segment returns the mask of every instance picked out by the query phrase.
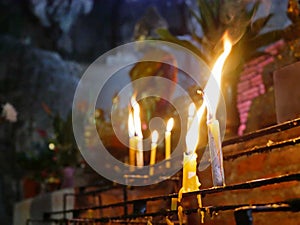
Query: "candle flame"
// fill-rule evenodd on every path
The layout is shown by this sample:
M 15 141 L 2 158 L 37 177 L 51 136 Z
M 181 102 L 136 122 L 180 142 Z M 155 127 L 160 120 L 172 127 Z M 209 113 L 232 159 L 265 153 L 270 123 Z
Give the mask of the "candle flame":
M 133 116 L 131 111 L 129 111 L 128 122 L 128 129 L 129 137 L 133 137 L 135 135 L 135 131 L 133 119 Z
M 170 132 L 172 129 L 174 125 L 174 119 L 172 118 L 170 118 L 167 123 L 167 129 L 166 127 L 167 132 Z
M 152 143 L 157 143 L 158 139 L 158 134 L 157 130 L 154 130 L 152 133 Z
M 137 103 L 136 98 L 134 94 L 131 99 L 131 104 L 133 108 L 133 116 L 134 130 L 136 135 L 141 138 L 143 137 L 141 129 L 141 125 L 140 112 L 140 108 L 138 102 Z
M 219 103 L 221 84 L 222 72 L 224 64 L 231 51 L 232 47 L 232 44 L 228 37 L 227 32 L 223 37 L 223 43 L 224 49 L 223 53 L 219 56 L 214 65 L 212 69 L 212 74 L 210 77 L 204 90 L 204 93 L 208 96 L 216 96 L 212 99 L 210 99 L 209 105 L 212 113 L 214 117 L 215 116 L 217 108 L 218 103 Z M 216 82 L 218 86 L 217 90 L 214 87 L 214 83 Z
M 196 108 L 194 103 L 191 103 L 189 106 L 188 112 L 188 116 L 191 117 L 193 117 L 195 113 Z
M 190 154 L 195 152 L 196 151 L 199 140 L 199 130 L 200 122 L 205 110 L 205 103 L 203 103 L 199 109 L 198 109 L 190 127 L 187 133 L 186 138 L 187 154 Z

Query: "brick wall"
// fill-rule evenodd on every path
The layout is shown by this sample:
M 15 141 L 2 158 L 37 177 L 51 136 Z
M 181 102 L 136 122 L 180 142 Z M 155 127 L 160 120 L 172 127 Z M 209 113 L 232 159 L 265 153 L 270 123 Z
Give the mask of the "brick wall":
M 264 67 L 273 62 L 275 57 L 279 54 L 279 51 L 285 43 L 281 40 L 269 46 L 264 50 L 265 54 L 256 58 L 245 64 L 244 68 L 240 76 L 240 79 L 238 83 L 237 92 L 237 106 L 240 118 L 240 125 L 238 129 L 238 134 L 241 135 L 243 134 L 246 128 L 247 120 L 251 105 L 253 100 L 266 92 L 264 83 L 263 82 L 263 73 Z
M 261 153 L 257 153 L 247 156 L 246 155 L 232 160 L 225 160 L 224 162 L 226 185 L 229 185 L 257 179 L 265 178 L 292 173 L 299 173 L 300 169 L 300 145 L 293 145 L 280 148 L 276 148 L 271 151 Z M 209 195 L 203 198 L 203 206 L 216 205 L 247 204 L 278 202 L 300 197 L 300 183 L 293 181 L 285 183 L 266 186 L 250 190 L 230 191 L 222 193 Z M 300 133 L 300 127 L 296 127 L 285 131 L 276 132 L 246 141 L 226 146 L 223 149 L 225 159 L 241 151 L 254 149 L 260 146 L 272 145 L 283 141 L 293 139 L 299 137 Z M 274 212 L 270 213 L 259 213 L 253 214 L 254 221 L 253 225 L 266 225 L 281 224 L 298 225 L 300 220 L 300 213 Z M 206 216 L 205 220 L 205 224 L 209 225 L 230 224 L 235 224 L 233 211 L 221 212 L 213 218 Z M 202 184 L 202 188 L 212 187 L 210 167 L 199 174 L 200 180 Z

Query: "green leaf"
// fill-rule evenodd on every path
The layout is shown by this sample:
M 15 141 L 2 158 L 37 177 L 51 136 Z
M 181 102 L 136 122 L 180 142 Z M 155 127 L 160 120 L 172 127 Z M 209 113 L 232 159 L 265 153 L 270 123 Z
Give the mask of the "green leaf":
M 207 57 L 201 52 L 201 50 L 190 42 L 185 40 L 181 40 L 171 34 L 168 30 L 164 29 L 159 29 L 156 31 L 160 38 L 163 40 L 171 42 L 177 44 L 190 50 L 197 55 L 206 62 L 208 61 Z
M 213 13 L 214 16 L 215 14 L 215 16 L 219 14 L 220 10 L 220 1 L 218 0 L 213 0 L 212 2 L 211 0 L 212 7 L 211 5 L 211 9 Z
M 191 9 L 189 9 L 189 10 L 192 15 L 196 20 L 199 24 L 199 26 L 200 24 L 202 28 L 204 24 L 203 25 L 203 21 L 202 18 L 198 16 L 196 12 Z
M 198 36 L 194 31 L 192 34 L 192 38 L 198 43 L 203 46 L 204 45 L 205 45 L 204 39 L 203 38 Z
M 260 5 L 260 1 L 256 0 L 254 4 L 252 9 L 250 10 L 248 14 L 249 18 L 253 18 L 255 15 Z
M 203 0 L 198 0 L 198 3 L 201 17 L 203 22 L 202 24 L 202 28 L 204 32 L 206 32 L 210 29 L 211 30 L 217 29 L 217 24 L 216 19 L 214 16 L 213 11 L 212 11 L 210 6 L 207 1 Z
M 251 24 L 250 31 L 251 29 L 251 35 L 254 36 L 258 35 L 259 33 L 265 26 L 271 18 L 274 15 L 272 14 L 269 15 L 265 17 L 261 18 L 260 18 L 255 21 Z
M 250 40 L 249 40 L 247 45 L 249 46 L 248 50 L 251 51 L 252 49 L 252 51 L 270 44 L 282 38 L 283 31 L 281 30 L 273 30 L 275 31 L 270 31 L 257 36 L 254 38 Z

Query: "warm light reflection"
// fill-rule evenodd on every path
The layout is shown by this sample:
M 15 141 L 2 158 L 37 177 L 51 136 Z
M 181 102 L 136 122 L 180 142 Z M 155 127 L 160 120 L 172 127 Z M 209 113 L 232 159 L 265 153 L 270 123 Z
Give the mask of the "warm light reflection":
M 158 134 L 157 130 L 154 130 L 152 133 L 152 143 L 157 143 L 158 139 Z
M 231 51 L 232 47 L 232 44 L 229 39 L 227 34 L 226 32 L 223 38 L 224 44 L 223 42 L 224 49 L 223 53 L 219 56 L 214 65 L 212 69 L 212 74 L 209 79 L 205 87 L 204 92 L 206 96 L 210 96 L 209 103 L 209 108 L 213 116 L 215 116 L 221 92 L 221 86 L 222 72 L 224 64 Z M 215 86 L 217 82 L 218 88 L 215 87 Z
M 166 131 L 169 132 L 173 129 L 174 123 L 174 119 L 172 118 L 170 118 L 167 123 Z
M 136 95 L 132 96 L 131 100 L 131 104 L 133 108 L 133 118 L 135 134 L 139 137 L 141 138 L 143 137 L 141 129 L 141 124 L 140 113 L 140 109 L 139 105 L 136 100 L 135 96 Z
M 129 137 L 133 137 L 135 135 L 135 131 L 133 117 L 131 110 L 129 111 L 128 122 L 128 129 Z
M 188 112 L 188 116 L 191 117 L 193 117 L 195 113 L 196 108 L 194 103 L 191 103 L 189 106 Z
M 49 143 L 48 147 L 50 150 L 54 150 L 55 148 L 55 144 L 53 143 Z
M 197 111 L 196 116 L 195 116 L 189 129 L 187 132 L 186 139 L 186 147 L 187 145 L 186 153 L 189 154 L 193 153 L 196 151 L 199 140 L 199 130 L 200 122 L 205 110 L 205 104 L 203 103 L 199 109 Z

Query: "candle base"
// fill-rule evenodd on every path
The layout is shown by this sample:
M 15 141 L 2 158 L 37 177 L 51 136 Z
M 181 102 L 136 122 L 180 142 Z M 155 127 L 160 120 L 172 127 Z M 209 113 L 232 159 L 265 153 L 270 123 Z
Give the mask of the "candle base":
M 188 192 L 195 191 L 199 190 L 200 185 L 201 185 L 197 176 L 196 169 L 197 171 L 197 154 L 195 153 L 188 155 L 184 153 L 183 168 L 183 179 L 182 183 L 183 189 L 183 193 Z
M 225 180 L 223 162 L 223 158 L 221 142 L 220 133 L 220 129 L 218 120 L 214 119 L 211 120 L 207 122 L 208 132 L 208 137 L 210 153 L 211 163 L 212 174 L 213 184 L 215 187 L 220 186 L 225 186 Z
M 178 195 L 178 202 L 181 202 L 182 198 L 182 194 L 185 193 L 199 190 L 201 183 L 200 183 L 196 172 L 197 170 L 197 153 L 189 154 L 184 153 L 183 168 L 183 174 L 182 187 L 179 192 Z M 201 219 L 201 223 L 205 222 L 204 221 L 204 212 L 199 209 L 202 208 L 202 203 L 201 194 L 197 195 L 197 199 L 199 210 L 199 214 Z M 178 212 L 179 221 L 182 221 L 182 216 L 179 212 L 181 210 L 182 212 L 182 208 L 180 205 L 178 208 Z
M 136 157 L 136 163 L 137 167 L 143 167 L 144 165 L 143 150 L 143 141 L 141 137 L 135 137 L 137 138 L 137 142 Z

